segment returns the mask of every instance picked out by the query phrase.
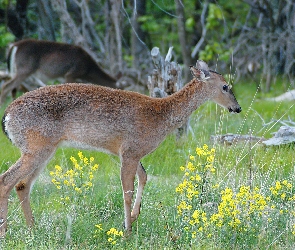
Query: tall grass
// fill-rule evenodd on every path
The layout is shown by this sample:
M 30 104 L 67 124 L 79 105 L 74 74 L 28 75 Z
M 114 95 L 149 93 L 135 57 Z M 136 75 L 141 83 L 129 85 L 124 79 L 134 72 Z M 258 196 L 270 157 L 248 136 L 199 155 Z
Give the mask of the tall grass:
M 239 194 L 241 187 L 249 187 L 248 195 L 253 195 L 255 190 L 265 198 L 271 195 L 271 189 L 279 180 L 282 185 L 284 180 L 291 184 L 290 194 L 294 194 L 294 148 L 292 144 L 283 146 L 269 147 L 247 141 L 230 146 L 219 144 L 210 140 L 211 135 L 228 133 L 249 134 L 269 138 L 281 125 L 281 121 L 295 116 L 295 110 L 290 102 L 276 103 L 265 101 L 263 94 L 256 91 L 255 85 L 246 83 L 235 86 L 236 97 L 243 109 L 242 113 L 233 115 L 211 103 L 206 103 L 193 113 L 190 120 L 191 130 L 188 137 L 176 142 L 174 135 L 168 136 L 158 149 L 144 158 L 142 162 L 148 174 L 148 180 L 144 193 L 141 215 L 133 226 L 133 234 L 126 238 L 121 236 L 123 217 L 123 203 L 120 179 L 120 164 L 117 157 L 90 151 L 81 151 L 86 158 L 92 157 L 99 166 L 91 181 L 93 186 L 78 199 L 74 199 L 67 203 L 60 202 L 64 194 L 52 181 L 53 177 L 50 173 L 54 172 L 56 164 L 66 171 L 72 167 L 71 156 L 77 157 L 78 149 L 59 149 L 45 171 L 39 178 L 32 191 L 31 202 L 37 224 L 31 231 L 27 230 L 16 194 L 12 192 L 9 202 L 9 225 L 6 239 L 0 242 L 0 248 L 7 249 L 77 249 L 82 247 L 88 249 L 227 249 L 231 247 L 237 249 L 294 249 L 294 238 L 290 228 L 292 223 L 293 203 L 289 203 L 288 212 L 280 217 L 273 213 L 269 215 L 273 225 L 260 223 L 259 228 L 255 227 L 261 217 L 256 215 L 242 222 L 257 230 L 251 234 L 240 234 L 227 223 L 219 230 L 212 228 L 211 238 L 195 229 L 185 228 L 186 219 L 179 213 L 178 208 L 182 196 L 175 190 L 185 178 L 182 166 L 186 166 L 197 147 L 201 147 L 205 144 L 216 150 L 213 165 L 215 170 L 203 179 L 210 185 L 220 187 L 204 193 L 207 205 L 214 204 L 206 207 L 206 215 L 217 213 L 226 187 L 231 190 L 233 200 Z M 19 151 L 0 133 L 0 169 L 4 172 L 19 156 Z M 198 203 L 198 199 L 193 199 L 194 204 Z M 275 94 L 280 94 L 279 90 L 274 90 Z M 235 208 L 241 207 L 238 203 Z

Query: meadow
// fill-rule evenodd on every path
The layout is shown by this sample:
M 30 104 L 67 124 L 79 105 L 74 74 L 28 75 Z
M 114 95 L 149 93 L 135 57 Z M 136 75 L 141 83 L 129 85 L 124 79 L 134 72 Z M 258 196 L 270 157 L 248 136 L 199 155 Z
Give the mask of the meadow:
M 210 136 L 228 133 L 247 134 L 269 138 L 279 129 L 283 121 L 295 119 L 295 108 L 292 101 L 278 103 L 267 101 L 266 97 L 279 95 L 287 90 L 289 84 L 282 80 L 273 86 L 271 93 L 265 94 L 257 92 L 255 83 L 243 83 L 234 85 L 235 95 L 243 110 L 241 114 L 232 114 L 210 102 L 203 105 L 192 114 L 190 121 L 191 128 L 187 137 L 176 140 L 173 133 L 156 150 L 141 161 L 148 175 L 148 181 L 144 192 L 141 215 L 133 225 L 133 234 L 124 238 L 122 222 L 124 215 L 120 176 L 120 164 L 117 157 L 93 151 L 81 151 L 70 148 L 60 148 L 34 185 L 31 196 L 31 203 L 35 218 L 35 228 L 27 230 L 24 219 L 15 191 L 10 195 L 9 204 L 8 231 L 5 239 L 0 240 L 0 249 L 183 249 L 295 249 L 295 219 L 294 144 L 267 147 L 259 143 L 246 141 L 227 146 L 210 140 Z M 18 159 L 20 153 L 1 132 L 0 137 L 0 172 L 4 171 Z M 3 106 L 0 111 L 1 118 L 4 110 Z

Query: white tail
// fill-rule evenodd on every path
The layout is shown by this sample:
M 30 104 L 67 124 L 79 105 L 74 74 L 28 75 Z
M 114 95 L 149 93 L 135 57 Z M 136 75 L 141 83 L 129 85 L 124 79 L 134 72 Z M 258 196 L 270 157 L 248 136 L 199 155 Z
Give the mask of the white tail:
M 116 88 L 116 79 L 112 77 L 102 70 L 93 59 L 85 50 L 78 46 L 62 43 L 29 39 L 14 43 L 10 48 L 7 61 L 9 70 L 11 73 L 12 80 L 6 82 L 2 87 L 0 99 L 0 105 L 4 102 L 7 95 L 12 91 L 18 88 L 22 83 L 25 80 L 33 74 L 46 80 L 55 79 L 61 77 L 65 78 L 65 82 L 89 82 L 109 87 Z
M 34 181 L 53 155 L 58 146 L 65 145 L 83 149 L 91 149 L 102 150 L 119 156 L 121 161 L 121 178 L 123 191 L 125 215 L 125 229 L 130 232 L 132 222 L 139 216 L 141 199 L 147 176 L 139 160 L 157 148 L 167 135 L 186 121 L 191 113 L 203 103 L 210 99 L 226 108 L 231 112 L 241 113 L 241 108 L 237 102 L 229 86 L 221 75 L 208 69 L 207 65 L 199 60 L 196 67 L 191 67 L 191 71 L 195 78 L 182 89 L 170 96 L 163 98 L 153 98 L 138 93 L 114 89 L 88 84 L 77 84 L 73 83 L 61 85 L 44 87 L 25 94 L 13 102 L 6 110 L 2 122 L 4 131 L 10 139 L 21 150 L 21 157 L 16 163 L 0 176 L 0 209 L 1 235 L 4 236 L 6 227 L 8 198 L 11 190 L 15 186 L 25 215 L 26 221 L 30 227 L 33 223 L 33 218 L 29 200 L 31 187 Z M 132 212 L 131 206 L 134 189 L 134 181 L 136 173 L 139 179 L 136 197 Z

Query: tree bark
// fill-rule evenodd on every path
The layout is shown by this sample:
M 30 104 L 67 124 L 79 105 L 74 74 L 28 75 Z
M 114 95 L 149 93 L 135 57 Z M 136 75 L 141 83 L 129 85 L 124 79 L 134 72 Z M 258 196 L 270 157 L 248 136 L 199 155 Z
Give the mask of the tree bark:
M 119 19 L 120 15 L 120 11 L 121 1 L 119 0 L 110 0 L 111 6 L 111 13 L 112 21 L 114 26 L 115 36 L 116 43 L 117 67 L 120 72 L 122 72 L 123 66 L 122 46 L 121 33 L 120 21 Z
M 150 92 L 150 96 L 158 98 L 162 98 L 171 95 L 179 90 L 183 87 L 182 73 L 182 69 L 177 63 L 173 61 L 171 63 L 172 53 L 173 47 L 170 47 L 165 59 L 161 56 L 160 51 L 158 47 L 154 47 L 151 51 L 151 54 L 154 65 L 154 69 L 152 74 L 148 78 L 148 87 Z M 188 135 L 187 134 L 189 127 L 189 118 L 187 122 L 177 129 L 176 138 L 179 139 L 184 135 Z
M 26 33 L 27 13 L 27 9 L 29 1 L 30 0 L 17 0 L 16 6 L 16 10 L 20 24 L 23 28 L 23 29 Z
M 146 11 L 146 0 L 134 0 L 133 3 L 133 14 L 131 22 L 132 27 L 131 30 L 131 46 L 132 62 L 133 68 L 134 68 L 138 69 L 139 65 L 143 62 L 142 57 L 144 57 L 147 55 L 147 51 L 145 43 L 144 44 L 145 38 L 145 34 L 143 30 L 142 30 L 140 26 L 140 22 L 138 20 L 141 16 L 145 15 Z
M 38 25 L 39 33 L 39 38 L 42 39 L 46 40 L 55 41 L 56 40 L 55 35 L 54 29 L 53 14 L 51 6 L 49 2 L 49 0 L 38 0 L 37 2 L 37 6 L 39 14 L 40 20 L 39 18 L 40 25 Z
M 185 28 L 185 16 L 183 2 L 180 0 L 175 0 L 176 10 L 177 15 L 178 33 L 179 40 L 181 47 L 182 56 L 184 65 L 184 81 L 187 83 L 190 77 L 189 67 L 192 63 L 192 60 L 190 54 L 189 48 L 186 37 L 187 37 L 186 31 Z

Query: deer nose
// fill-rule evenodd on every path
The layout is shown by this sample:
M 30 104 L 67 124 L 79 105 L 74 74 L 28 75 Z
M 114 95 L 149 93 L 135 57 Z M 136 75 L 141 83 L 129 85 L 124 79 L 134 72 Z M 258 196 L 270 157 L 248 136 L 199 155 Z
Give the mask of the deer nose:
M 242 110 L 243 109 L 239 106 L 236 110 L 235 112 L 240 113 Z
M 230 106 L 229 111 L 230 112 L 240 113 L 242 110 L 243 109 L 239 106 L 232 108 Z

